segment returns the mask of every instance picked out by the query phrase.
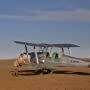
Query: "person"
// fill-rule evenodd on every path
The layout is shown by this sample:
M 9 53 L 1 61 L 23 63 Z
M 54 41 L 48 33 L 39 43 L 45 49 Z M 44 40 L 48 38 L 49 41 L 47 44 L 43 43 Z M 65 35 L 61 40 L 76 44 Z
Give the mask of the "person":
M 55 54 L 55 59 L 58 59 L 58 53 Z
M 50 55 L 48 51 L 46 54 L 46 57 L 50 57 Z
M 15 62 L 14 63 L 15 68 L 16 66 L 16 70 L 19 69 L 17 68 L 22 66 L 22 63 L 25 63 L 25 58 L 23 53 L 21 53 L 19 57 L 18 56 L 18 60 L 17 58 Z

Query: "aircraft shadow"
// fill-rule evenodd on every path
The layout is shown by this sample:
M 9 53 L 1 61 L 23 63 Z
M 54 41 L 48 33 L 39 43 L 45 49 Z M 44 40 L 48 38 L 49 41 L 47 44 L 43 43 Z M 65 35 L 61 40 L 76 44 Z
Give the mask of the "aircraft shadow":
M 82 72 L 77 72 L 66 70 L 68 71 L 64 70 L 57 70 L 52 72 L 54 73 L 52 74 L 69 74 L 73 75 L 71 74 L 77 75 L 81 75 L 86 76 L 90 75 L 90 73 Z
M 89 76 L 90 74 L 90 73 L 82 72 L 75 72 L 68 70 L 55 70 L 51 73 L 54 74 L 67 74 L 68 75 L 69 74 L 74 75 L 72 74 L 77 75 Z M 41 73 L 41 71 L 39 69 L 38 71 L 34 70 L 20 70 L 16 73 L 18 73 L 18 75 L 26 76 L 35 75 L 40 75 Z M 10 71 L 12 73 L 15 71 Z M 44 74 L 44 73 L 43 72 L 43 74 Z

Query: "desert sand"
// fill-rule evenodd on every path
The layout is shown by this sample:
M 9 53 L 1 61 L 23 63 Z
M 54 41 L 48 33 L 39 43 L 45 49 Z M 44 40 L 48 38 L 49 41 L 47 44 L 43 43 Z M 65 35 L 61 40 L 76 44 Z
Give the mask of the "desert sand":
M 83 68 L 79 67 L 60 67 L 51 74 L 47 74 L 43 75 L 44 74 L 32 75 L 20 75 L 16 77 L 12 75 L 11 74 L 14 69 L 13 64 L 13 60 L 0 60 L 0 90 L 90 90 L 90 68 L 82 67 Z

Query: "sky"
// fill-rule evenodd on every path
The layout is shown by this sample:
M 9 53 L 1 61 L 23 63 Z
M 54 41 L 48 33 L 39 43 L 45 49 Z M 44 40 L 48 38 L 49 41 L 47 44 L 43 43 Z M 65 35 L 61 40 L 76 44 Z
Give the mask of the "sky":
M 71 55 L 79 57 L 90 57 L 90 0 L 0 0 L 0 57 L 1 59 L 8 58 L 15 58 L 20 54 L 18 53 L 24 52 L 24 46 L 15 44 L 14 41 L 23 41 L 35 43 L 71 43 L 75 44 L 80 45 L 80 48 L 72 48 L 71 51 Z

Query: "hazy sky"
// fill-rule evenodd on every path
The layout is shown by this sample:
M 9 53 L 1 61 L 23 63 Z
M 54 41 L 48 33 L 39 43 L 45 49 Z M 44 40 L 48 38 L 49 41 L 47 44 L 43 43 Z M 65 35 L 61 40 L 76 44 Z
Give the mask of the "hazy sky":
M 13 41 L 17 40 L 31 42 L 42 43 L 40 42 L 53 43 L 72 43 L 77 44 L 81 46 L 80 48 L 76 48 L 72 49 L 72 55 L 75 56 L 81 57 L 90 56 L 90 0 L 0 0 L 0 58 L 13 58 L 17 57 L 20 52 L 24 51 L 24 46 L 14 44 Z

